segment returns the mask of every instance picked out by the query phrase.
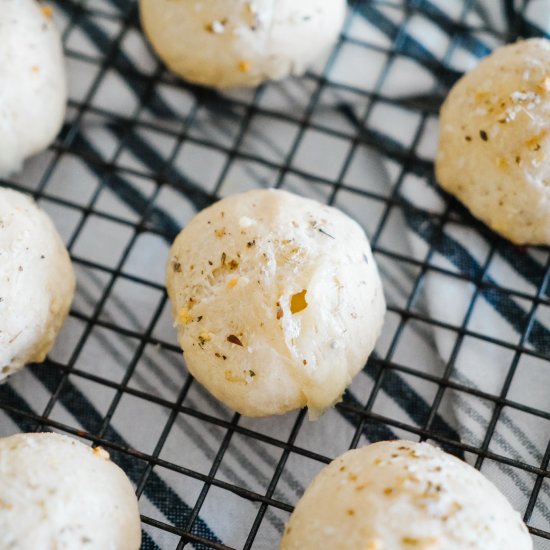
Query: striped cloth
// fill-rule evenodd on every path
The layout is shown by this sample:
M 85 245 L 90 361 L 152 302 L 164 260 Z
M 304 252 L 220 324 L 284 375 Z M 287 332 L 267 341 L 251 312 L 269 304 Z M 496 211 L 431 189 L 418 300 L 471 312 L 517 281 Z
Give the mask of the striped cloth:
M 71 92 L 66 124 L 56 146 L 27 163 L 23 172 L 4 183 L 33 193 L 53 217 L 71 251 L 79 283 L 72 313 L 46 365 L 32 365 L 0 387 L 0 435 L 47 428 L 103 443 L 137 486 L 144 521 L 144 549 L 177 549 L 182 529 L 190 533 L 189 548 L 231 547 L 264 550 L 276 548 L 289 513 L 311 479 L 326 462 L 351 447 L 382 439 L 436 437 L 437 442 L 480 468 L 502 490 L 535 530 L 549 531 L 550 485 L 536 475 L 546 468 L 550 421 L 548 250 L 514 247 L 495 236 L 435 186 L 432 166 L 437 140 L 437 110 L 449 87 L 493 47 L 521 36 L 540 36 L 550 25 L 550 4 L 544 1 L 449 0 L 353 1 L 342 39 L 330 56 L 304 77 L 266 85 L 258 90 L 220 93 L 181 83 L 163 70 L 140 34 L 135 0 L 56 0 L 55 17 L 64 34 Z M 374 355 L 339 404 L 316 422 L 307 422 L 302 411 L 268 419 L 240 419 L 193 382 L 183 367 L 163 286 L 164 268 L 170 241 L 195 213 L 219 197 L 260 186 L 274 185 L 333 204 L 363 224 L 374 246 L 389 305 L 385 329 Z M 544 538 L 534 536 L 537 550 L 550 548 Z

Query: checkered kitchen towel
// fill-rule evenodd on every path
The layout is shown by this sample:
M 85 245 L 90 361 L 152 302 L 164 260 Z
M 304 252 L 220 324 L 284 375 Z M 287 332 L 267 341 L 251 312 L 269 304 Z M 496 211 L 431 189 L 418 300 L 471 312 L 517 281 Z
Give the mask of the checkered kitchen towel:
M 47 364 L 29 367 L 0 388 L 0 435 L 48 428 L 78 435 L 108 447 L 136 485 L 144 518 L 144 548 L 177 548 L 181 539 L 200 550 L 212 547 L 275 549 L 291 508 L 325 462 L 353 446 L 382 439 L 433 435 L 440 444 L 482 468 L 537 530 L 549 532 L 550 486 L 539 474 L 546 469 L 550 428 L 550 350 L 547 249 L 516 248 L 492 234 L 434 185 L 432 163 L 436 148 L 438 108 L 448 89 L 462 73 L 499 44 L 550 30 L 550 3 L 544 0 L 378 0 L 354 2 L 341 40 L 328 60 L 303 78 L 268 84 L 259 90 L 218 93 L 182 83 L 168 74 L 150 53 L 141 34 L 134 0 L 59 0 L 53 3 L 67 52 L 71 101 L 64 130 L 54 148 L 27 163 L 22 173 L 4 183 L 32 192 L 52 215 L 69 246 L 80 283 L 72 312 Z M 359 221 L 370 235 L 383 278 L 389 307 L 385 329 L 374 356 L 349 389 L 342 403 L 311 424 L 301 412 L 259 421 L 236 417 L 186 376 L 162 285 L 169 242 L 193 214 L 219 197 L 255 187 L 276 185 L 336 205 Z M 537 549 L 550 548 L 543 537 L 534 537 Z

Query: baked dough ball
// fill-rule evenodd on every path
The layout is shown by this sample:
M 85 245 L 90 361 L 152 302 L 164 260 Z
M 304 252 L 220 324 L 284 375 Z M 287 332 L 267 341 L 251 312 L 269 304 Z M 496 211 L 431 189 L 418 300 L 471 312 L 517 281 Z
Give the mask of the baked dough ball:
M 71 261 L 62 240 L 48 216 L 27 195 L 6 189 L 0 189 L 0 380 L 19 369 L 29 362 L 41 362 L 49 351 L 69 311 L 74 293 L 75 279 Z
M 242 86 L 255 86 L 264 81 L 280 79 L 290 75 L 301 75 L 311 63 L 328 50 L 335 42 L 342 27 L 346 11 L 346 0 L 257 0 L 253 1 L 237 0 L 204 0 L 200 1 L 140 0 L 141 20 L 146 34 L 157 53 L 172 71 L 187 80 L 201 84 L 220 88 Z
M 0 178 L 19 169 L 24 159 L 44 149 L 52 142 L 59 131 L 63 121 L 67 98 L 67 91 L 63 53 L 59 34 L 53 23 L 51 8 L 32 0 L 2 0 L 0 12 Z
M 378 443 L 345 453 L 322 470 L 308 488 L 292 514 L 281 543 L 280 550 L 318 550 L 322 548 L 337 550 L 528 550 L 533 548 L 532 541 L 519 515 L 494 485 L 475 469 L 456 458 L 428 444 L 403 441 L 391 441 Z
M 456 84 L 442 107 L 440 121 L 440 139 L 436 165 L 436 176 L 442 187 L 462 201 L 474 215 L 486 223 L 495 231 L 517 244 L 550 244 L 550 42 L 544 39 L 532 39 L 499 48 Z
M 18 434 L 0 439 L 0 548 L 23 550 L 75 549 L 98 550 L 138 550 L 141 540 L 140 519 L 136 496 L 128 479 L 122 470 L 109 460 L 109 454 L 101 448 L 93 449 L 69 437 L 48 433 Z
M 180 343 L 190 372 L 221 401 L 244 415 L 261 416 L 283 413 L 308 405 L 311 418 L 338 401 L 352 378 L 364 365 L 381 331 L 385 309 L 382 285 L 366 236 L 358 224 L 338 210 L 284 191 L 256 190 L 227 198 L 200 212 L 177 237 L 171 250 L 167 281 Z

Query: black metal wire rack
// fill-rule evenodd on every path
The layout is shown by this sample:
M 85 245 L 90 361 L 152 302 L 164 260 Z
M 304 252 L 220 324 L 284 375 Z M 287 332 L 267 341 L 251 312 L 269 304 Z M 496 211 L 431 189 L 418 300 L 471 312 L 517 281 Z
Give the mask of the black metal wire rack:
M 29 161 L 22 173 L 2 183 L 33 194 L 55 220 L 68 245 L 77 272 L 78 289 L 72 312 L 55 348 L 44 365 L 33 365 L 0 387 L 0 436 L 22 431 L 51 430 L 71 434 L 108 449 L 135 484 L 142 512 L 143 548 L 273 548 L 302 490 L 326 463 L 349 448 L 382 439 L 400 437 L 433 441 L 481 468 L 510 497 L 511 486 L 520 487 L 519 497 L 511 497 L 532 531 L 537 549 L 550 548 L 550 530 L 543 500 L 548 488 L 550 406 L 515 390 L 522 377 L 536 376 L 537 368 L 525 373 L 524 361 L 538 362 L 540 372 L 550 369 L 549 338 L 541 316 L 548 306 L 548 251 L 518 249 L 499 239 L 433 186 L 430 134 L 442 99 L 463 70 L 464 52 L 474 56 L 491 46 L 536 32 L 523 18 L 530 2 L 497 2 L 502 21 L 485 12 L 486 4 L 469 0 L 373 0 L 353 3 L 341 39 L 326 63 L 302 77 L 248 91 L 220 93 L 183 83 L 170 75 L 148 50 L 140 31 L 137 4 L 132 0 L 55 0 L 55 16 L 63 34 L 71 85 L 69 109 L 61 136 L 47 152 Z M 277 419 L 251 420 L 232 413 L 209 397 L 185 371 L 175 340 L 163 283 L 167 248 L 181 226 L 199 209 L 228 194 L 258 186 L 284 187 L 343 208 L 365 225 L 388 289 L 387 323 L 377 351 L 340 404 L 317 423 L 308 423 L 303 410 Z M 426 280 L 433 275 L 471 290 L 459 324 L 438 318 L 425 303 Z M 494 350 L 503 376 L 500 386 L 468 383 L 455 375 L 462 351 L 473 343 Z M 504 417 L 521 431 L 523 416 L 536 428 L 538 452 L 533 460 L 493 446 Z M 450 229 L 473 228 L 484 247 L 484 257 L 471 260 L 450 248 L 454 268 L 439 261 Z M 481 319 L 480 302 L 499 302 L 519 322 L 518 337 L 511 342 L 495 329 L 473 321 Z M 449 411 L 451 394 L 484 406 L 475 435 L 460 430 Z M 497 262 L 519 265 L 529 285 L 498 283 L 493 274 Z M 413 201 L 418 178 L 431 184 L 440 206 L 430 209 Z M 405 233 L 414 230 L 423 237 L 423 253 L 411 252 Z M 453 342 L 443 360 L 436 350 L 437 330 Z M 444 45 L 436 54 L 421 38 Z M 414 66 L 413 77 L 403 81 L 407 66 Z

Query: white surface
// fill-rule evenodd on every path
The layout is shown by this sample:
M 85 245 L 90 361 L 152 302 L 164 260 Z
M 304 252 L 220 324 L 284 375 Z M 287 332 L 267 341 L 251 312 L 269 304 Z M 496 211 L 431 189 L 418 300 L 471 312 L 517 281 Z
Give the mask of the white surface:
M 437 178 L 441 185 L 465 204 L 473 214 L 485 222 L 494 230 L 517 244 L 550 244 L 550 238 L 550 137 L 547 129 L 550 110 L 550 41 L 543 39 L 532 39 L 499 48 L 459 81 L 451 91 L 441 110 L 439 151 L 436 163 Z
M 0 0 L 0 176 L 5 176 L 19 169 L 24 159 L 46 148 L 53 140 L 61 128 L 65 112 L 67 93 L 64 59 L 59 35 L 46 8 L 42 9 L 35 0 Z
M 352 379 L 364 365 L 380 333 L 385 310 L 382 286 L 366 236 L 358 224 L 338 210 L 284 191 L 258 190 L 225 198 L 197 215 L 178 236 L 172 248 L 168 268 L 167 285 L 187 366 L 196 378 L 223 402 L 245 415 L 258 416 L 282 413 L 308 405 L 311 417 L 338 401 Z M 304 291 L 307 306 L 300 311 L 293 304 Z M 228 341 L 231 334 L 239 343 Z
M 96 550 L 138 550 L 141 541 L 140 520 L 136 497 L 129 481 L 123 471 L 110 460 L 107 452 L 101 448 L 93 449 L 71 438 L 55 434 L 22 434 L 0 439 L 0 548 L 23 550 L 79 549 Z
M 422 550 L 531 550 L 532 541 L 519 515 L 491 483 L 474 468 L 428 444 L 405 441 L 392 441 L 379 443 L 348 452 L 335 460 L 316 477 L 297 506 L 287 527 L 280 550 L 309 550 L 324 548 L 335 550 L 408 550 L 412 548 Z
M 75 277 L 68 253 L 50 218 L 27 195 L 7 189 L 0 190 L 0 380 L 31 362 L 41 362 L 49 351 L 67 315 L 74 295 Z
M 206 0 L 194 2 L 174 2 L 170 0 L 140 0 L 142 24 L 153 47 L 172 71 L 190 81 L 217 87 L 250 86 L 256 85 L 265 80 L 276 80 L 292 74 L 301 75 L 312 62 L 328 51 L 335 42 L 344 20 L 346 5 L 345 0 L 302 0 L 298 2 L 291 0 L 261 0 L 252 2 L 241 0 Z

